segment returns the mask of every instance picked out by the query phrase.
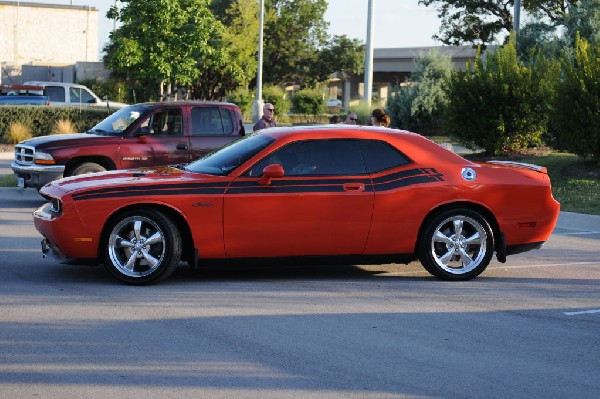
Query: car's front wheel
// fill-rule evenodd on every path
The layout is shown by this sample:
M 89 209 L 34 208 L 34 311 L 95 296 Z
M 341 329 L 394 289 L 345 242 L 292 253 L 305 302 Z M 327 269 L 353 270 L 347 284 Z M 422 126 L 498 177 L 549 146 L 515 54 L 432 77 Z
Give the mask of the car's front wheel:
M 111 222 L 103 244 L 105 267 L 116 277 L 125 283 L 140 285 L 157 283 L 171 275 L 181 260 L 182 246 L 181 236 L 177 227 L 169 217 L 159 211 L 152 209 L 141 209 L 126 212 Z
M 433 275 L 446 280 L 467 280 L 475 277 L 484 271 L 488 265 L 492 257 L 494 249 L 494 240 L 493 233 L 486 219 L 478 212 L 464 208 L 459 208 L 446 211 L 434 216 L 426 225 L 420 238 L 418 252 L 419 258 L 425 269 Z

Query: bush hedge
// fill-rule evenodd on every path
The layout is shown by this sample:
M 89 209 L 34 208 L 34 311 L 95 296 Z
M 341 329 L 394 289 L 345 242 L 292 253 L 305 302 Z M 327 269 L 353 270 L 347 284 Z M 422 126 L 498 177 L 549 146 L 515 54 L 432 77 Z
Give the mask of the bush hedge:
M 56 123 L 60 120 L 67 120 L 71 122 L 78 132 L 85 132 L 116 110 L 99 107 L 54 107 L 32 106 L 2 106 L 0 109 L 0 135 L 6 143 L 6 134 L 12 124 L 19 122 L 29 128 L 33 137 L 48 135 L 52 133 L 55 129 Z

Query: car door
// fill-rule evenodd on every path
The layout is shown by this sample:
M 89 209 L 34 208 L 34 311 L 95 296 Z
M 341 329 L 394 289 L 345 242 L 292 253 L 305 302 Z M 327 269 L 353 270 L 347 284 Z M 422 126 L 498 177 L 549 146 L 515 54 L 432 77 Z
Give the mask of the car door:
M 371 221 L 374 197 L 371 181 L 366 172 L 358 142 L 354 140 L 335 140 L 322 139 L 292 142 L 267 155 L 234 181 L 226 192 L 224 202 L 224 237 L 226 256 L 231 258 L 242 257 L 275 257 L 313 255 L 339 255 L 362 254 L 365 245 Z M 284 169 L 284 177 L 271 180 L 270 184 L 260 184 L 261 172 L 268 164 L 281 164 Z
M 136 167 L 170 165 L 190 162 L 189 143 L 188 136 L 184 135 L 182 112 L 181 108 L 170 108 L 168 109 L 161 109 L 149 115 L 136 132 L 126 138 L 121 151 L 121 168 L 131 168 Z
M 190 111 L 190 147 L 192 160 L 198 159 L 206 154 L 231 142 L 239 138 L 239 133 L 234 131 L 234 125 L 232 116 L 230 111 L 226 108 L 215 105 L 193 106 Z

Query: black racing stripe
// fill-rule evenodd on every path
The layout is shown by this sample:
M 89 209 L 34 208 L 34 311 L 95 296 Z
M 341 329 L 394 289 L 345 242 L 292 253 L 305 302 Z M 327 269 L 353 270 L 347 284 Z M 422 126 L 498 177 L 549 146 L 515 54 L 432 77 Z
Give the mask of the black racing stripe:
M 439 181 L 435 176 L 416 176 L 403 179 L 375 185 L 375 192 L 379 192 L 390 191 L 395 189 L 417 184 L 434 182 Z
M 287 180 L 273 179 L 270 184 L 273 186 L 289 186 L 312 185 L 330 185 L 350 183 L 362 183 L 366 185 L 371 184 L 371 179 L 367 178 L 324 179 L 313 179 L 303 179 Z M 239 180 L 232 183 L 230 187 L 254 187 L 259 186 L 258 180 Z
M 74 201 L 104 198 L 119 198 L 128 197 L 151 196 L 187 195 L 192 194 L 196 195 L 217 194 L 223 195 L 225 190 L 226 189 L 214 187 L 212 188 L 175 189 L 166 190 L 158 189 L 152 189 L 140 191 L 132 191 L 110 192 L 92 194 L 84 193 L 73 197 Z
M 147 186 L 138 186 L 136 185 L 120 187 L 106 187 L 98 189 L 94 189 L 79 193 L 73 195 L 73 198 L 84 197 L 101 194 L 116 194 L 124 192 L 141 192 L 146 193 L 151 191 L 176 189 L 183 190 L 209 188 L 219 188 L 222 192 L 227 186 L 229 182 L 224 182 L 222 183 L 203 183 L 167 184 L 156 186 L 157 185 Z
M 344 192 L 343 185 L 321 186 L 280 186 L 280 187 L 269 185 L 264 186 L 250 187 L 232 187 L 227 190 L 227 194 L 267 194 L 290 193 L 327 193 Z

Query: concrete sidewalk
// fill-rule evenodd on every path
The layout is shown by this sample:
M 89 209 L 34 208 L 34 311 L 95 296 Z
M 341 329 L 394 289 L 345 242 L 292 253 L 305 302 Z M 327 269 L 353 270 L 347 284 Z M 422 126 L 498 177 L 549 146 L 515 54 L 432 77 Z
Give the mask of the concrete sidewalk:
M 14 153 L 12 152 L 10 152 L 0 151 L 0 160 L 12 160 L 14 157 Z

